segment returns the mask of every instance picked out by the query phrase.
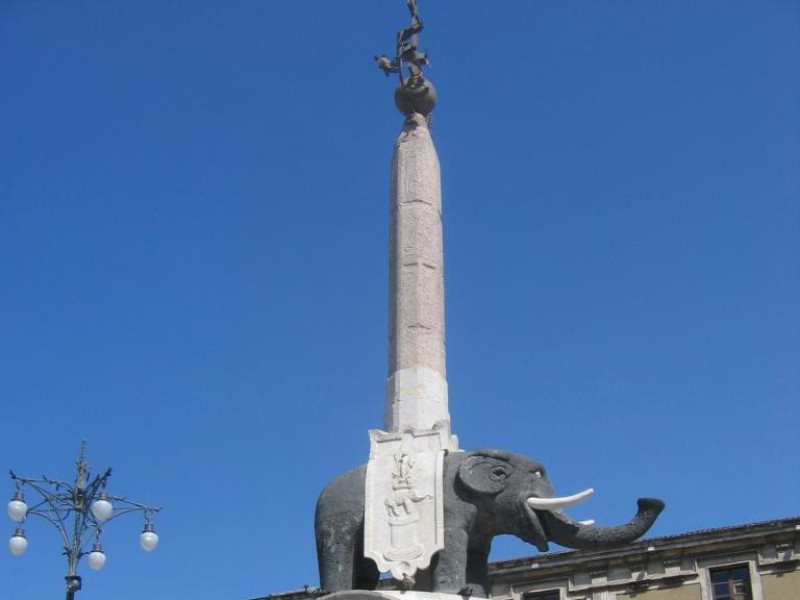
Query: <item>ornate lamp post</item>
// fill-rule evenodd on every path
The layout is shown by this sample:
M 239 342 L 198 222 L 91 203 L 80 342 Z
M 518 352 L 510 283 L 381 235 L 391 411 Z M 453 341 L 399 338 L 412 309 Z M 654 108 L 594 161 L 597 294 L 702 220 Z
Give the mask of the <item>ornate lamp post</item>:
M 77 575 L 77 565 L 84 555 L 91 569 L 99 571 L 107 560 L 99 542 L 104 525 L 121 515 L 140 511 L 144 516 L 144 529 L 140 536 L 140 544 L 145 551 L 153 551 L 159 540 L 152 523 L 152 518 L 161 508 L 134 502 L 122 497 L 109 495 L 106 490 L 111 468 L 90 480 L 90 469 L 85 460 L 86 444 L 84 440 L 81 448 L 74 485 L 45 477 L 37 478 L 22 477 L 10 472 L 16 486 L 16 491 L 7 508 L 8 516 L 17 523 L 16 531 L 9 541 L 9 549 L 13 555 L 18 556 L 24 553 L 28 544 L 23 527 L 25 520 L 32 515 L 44 518 L 56 528 L 61 535 L 68 564 L 68 572 L 66 576 L 66 600 L 73 600 L 75 592 L 81 589 L 81 577 Z M 36 500 L 29 506 L 25 500 L 25 492 L 35 494 Z M 91 540 L 92 546 L 90 551 L 85 551 Z

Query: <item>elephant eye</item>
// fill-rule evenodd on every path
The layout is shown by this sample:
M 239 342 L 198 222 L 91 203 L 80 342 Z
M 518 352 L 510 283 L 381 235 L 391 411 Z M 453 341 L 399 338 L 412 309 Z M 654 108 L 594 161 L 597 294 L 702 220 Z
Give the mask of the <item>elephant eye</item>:
M 535 478 L 541 478 L 543 477 L 543 473 L 542 470 L 538 469 L 532 472 L 532 473 Z
M 504 469 L 500 467 L 495 467 L 497 468 L 492 469 L 492 478 L 495 479 L 503 479 L 506 477 L 506 473 Z

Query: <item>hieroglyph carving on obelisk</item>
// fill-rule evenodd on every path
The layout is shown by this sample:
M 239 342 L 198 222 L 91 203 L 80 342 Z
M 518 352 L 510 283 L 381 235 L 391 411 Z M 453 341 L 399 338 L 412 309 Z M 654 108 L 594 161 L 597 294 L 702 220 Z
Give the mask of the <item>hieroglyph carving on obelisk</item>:
M 389 355 L 383 430 L 370 430 L 371 450 L 367 470 L 365 509 L 364 555 L 374 560 L 380 570 L 410 585 L 417 570 L 427 568 L 434 554 L 444 547 L 442 476 L 444 452 L 459 449 L 456 437 L 451 434 L 446 373 L 441 181 L 439 161 L 427 124 L 437 96 L 431 82 L 422 76 L 422 67 L 427 64 L 427 54 L 418 51 L 417 36 L 423 27 L 414 0 L 406 0 L 412 17 L 410 26 L 398 32 L 396 58 L 376 57 L 377 64 L 386 74 L 397 73 L 400 79 L 395 95 L 396 104 L 406 117 L 393 154 L 390 198 Z

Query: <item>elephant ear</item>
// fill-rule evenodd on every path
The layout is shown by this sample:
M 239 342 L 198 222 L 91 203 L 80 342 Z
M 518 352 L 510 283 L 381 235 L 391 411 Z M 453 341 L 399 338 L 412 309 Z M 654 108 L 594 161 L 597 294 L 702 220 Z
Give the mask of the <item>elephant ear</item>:
M 470 454 L 460 465 L 458 471 L 458 477 L 467 488 L 477 493 L 486 494 L 496 494 L 503 490 L 507 479 L 513 471 L 513 467 L 510 462 L 508 454 L 497 450 L 478 450 Z

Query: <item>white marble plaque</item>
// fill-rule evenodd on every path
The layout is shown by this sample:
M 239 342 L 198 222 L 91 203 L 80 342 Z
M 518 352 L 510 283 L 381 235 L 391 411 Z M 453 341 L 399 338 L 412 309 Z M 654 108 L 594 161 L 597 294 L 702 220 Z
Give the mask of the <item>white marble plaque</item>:
M 413 577 L 416 570 L 428 568 L 433 555 L 443 548 L 443 464 L 444 450 L 450 443 L 448 432 L 441 430 L 394 432 L 389 433 L 378 430 L 370 430 L 371 449 L 366 478 L 365 521 L 365 556 L 374 560 L 381 572 L 390 572 L 395 579 L 402 580 Z

